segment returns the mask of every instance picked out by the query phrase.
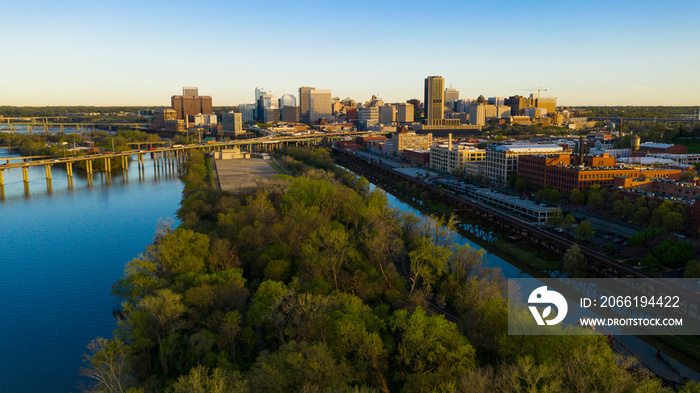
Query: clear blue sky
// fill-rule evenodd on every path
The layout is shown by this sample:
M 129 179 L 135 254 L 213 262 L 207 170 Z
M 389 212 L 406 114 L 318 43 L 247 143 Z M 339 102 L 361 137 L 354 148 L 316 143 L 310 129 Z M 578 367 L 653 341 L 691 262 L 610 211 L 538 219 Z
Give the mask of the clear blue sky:
M 181 94 L 181 86 L 198 86 L 201 95 L 211 95 L 215 106 L 253 102 L 255 86 L 266 88 L 278 97 L 285 93 L 297 95 L 299 85 L 332 90 L 332 95 L 366 101 L 373 93 L 389 102 L 423 97 L 423 79 L 430 75 L 441 75 L 467 98 L 529 94 L 521 89 L 543 87 L 563 105 L 700 105 L 700 0 L 655 1 L 597 0 L 585 1 L 407 1 L 181 1 L 76 1 L 27 0 L 7 2 L 2 6 L 0 86 L 0 105 L 169 105 L 171 94 Z

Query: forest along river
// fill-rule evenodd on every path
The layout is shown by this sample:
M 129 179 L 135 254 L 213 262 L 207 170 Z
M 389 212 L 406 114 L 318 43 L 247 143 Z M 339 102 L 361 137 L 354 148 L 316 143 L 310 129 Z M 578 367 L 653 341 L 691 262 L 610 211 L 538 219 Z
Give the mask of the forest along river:
M 4 199 L 0 202 L 0 392 L 79 392 L 81 358 L 89 342 L 98 336 L 111 337 L 116 325 L 111 311 L 118 301 L 110 295 L 112 284 L 122 277 L 126 263 L 137 256 L 153 241 L 157 223 L 160 218 L 174 218 L 180 202 L 183 185 L 174 169 L 168 172 L 154 172 L 153 163 L 146 154 L 144 179 L 140 182 L 136 160 L 130 163 L 128 184 L 123 181 L 121 172 L 113 172 L 111 185 L 107 185 L 103 173 L 94 174 L 94 187 L 89 188 L 83 172 L 74 169 L 74 189 L 68 190 L 65 167 L 56 164 L 52 168 L 52 193 L 47 192 L 44 166 L 30 167 L 29 172 L 29 197 L 25 193 L 21 169 L 4 170 Z M 2 158 L 19 156 L 0 149 L 0 163 L 6 163 Z
M 680 381 L 682 376 L 693 380 L 700 381 L 700 363 L 671 349 L 659 342 L 652 339 L 653 345 L 635 336 L 616 336 L 622 343 L 646 364 L 659 374 L 671 380 Z M 540 272 L 511 257 L 484 241 L 477 240 L 480 244 L 466 237 L 467 232 L 459 230 L 454 235 L 454 242 L 460 245 L 468 244 L 472 248 L 484 251 L 488 267 L 495 267 L 501 269 L 505 278 L 548 277 L 546 273 Z M 389 205 L 401 211 L 411 212 L 420 217 L 424 217 L 430 213 L 419 204 L 412 201 L 407 196 L 391 194 L 393 192 L 370 181 L 370 188 L 380 187 L 387 195 Z M 657 357 L 657 347 L 661 348 L 661 358 Z M 676 374 L 669 365 L 676 368 Z M 472 235 L 468 235 L 473 239 Z
M 21 169 L 5 170 L 4 199 L 0 200 L 0 308 L 0 391 L 15 392 L 61 392 L 78 391 L 77 385 L 82 382 L 79 372 L 87 344 L 96 337 L 110 337 L 116 325 L 111 312 L 117 301 L 110 294 L 112 284 L 122 277 L 125 263 L 138 256 L 153 240 L 157 222 L 162 218 L 174 218 L 180 201 L 183 186 L 174 168 L 158 172 L 146 154 L 144 178 L 140 181 L 136 162 L 130 164 L 128 183 L 123 180 L 121 173 L 114 172 L 109 186 L 103 173 L 94 174 L 94 187 L 87 187 L 87 179 L 77 169 L 74 174 L 74 189 L 68 189 L 65 168 L 55 164 L 52 169 L 52 192 L 47 191 L 44 168 L 40 166 L 29 168 L 29 196 L 25 195 Z M 501 268 L 506 277 L 527 277 L 533 272 L 517 262 L 499 257 L 496 249 L 485 254 L 489 266 Z M 656 349 L 635 337 L 625 336 L 623 341 L 647 362 L 655 362 Z M 424 216 L 423 212 L 387 192 L 390 207 Z M 457 234 L 454 241 L 480 249 L 479 245 Z M 3 157 L 17 157 L 6 150 L 0 150 L 0 164 Z M 689 371 L 688 377 L 700 379 Z

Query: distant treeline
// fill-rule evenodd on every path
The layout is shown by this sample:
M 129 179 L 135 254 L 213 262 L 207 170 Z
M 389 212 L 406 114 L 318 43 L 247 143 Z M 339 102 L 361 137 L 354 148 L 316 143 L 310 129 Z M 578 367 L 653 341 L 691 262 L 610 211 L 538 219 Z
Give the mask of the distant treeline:
M 681 106 L 677 107 L 673 106 L 604 106 L 602 107 L 592 106 L 590 107 L 577 107 L 577 109 L 586 109 L 592 112 L 587 116 L 594 117 L 613 117 L 636 118 L 657 118 L 661 119 L 670 118 L 676 118 L 682 115 L 698 114 L 698 106 Z
M 81 113 L 109 113 L 130 112 L 136 112 L 140 110 L 163 108 L 166 106 L 161 107 L 153 106 L 47 106 L 43 107 L 37 106 L 0 106 L 0 115 L 7 117 L 33 117 L 56 116 L 64 116 L 68 113 L 74 114 Z

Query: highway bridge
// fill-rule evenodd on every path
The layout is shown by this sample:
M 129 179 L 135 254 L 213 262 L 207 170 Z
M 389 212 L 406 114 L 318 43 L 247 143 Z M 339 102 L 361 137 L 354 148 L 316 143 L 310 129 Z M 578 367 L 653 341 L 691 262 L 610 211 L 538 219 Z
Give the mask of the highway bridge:
M 322 133 L 297 136 L 282 136 L 272 135 L 256 138 L 199 144 L 177 145 L 166 147 L 143 149 L 137 149 L 121 152 L 110 152 L 73 157 L 55 158 L 48 158 L 41 156 L 6 158 L 0 159 L 0 187 L 5 187 L 3 172 L 9 170 L 22 170 L 25 187 L 29 182 L 28 168 L 35 166 L 44 166 L 47 185 L 52 181 L 51 166 L 56 165 L 65 165 L 68 179 L 69 187 L 72 187 L 73 165 L 79 163 L 85 163 L 85 170 L 88 176 L 88 185 L 91 185 L 96 161 L 103 164 L 105 173 L 111 174 L 112 160 L 121 160 L 121 167 L 128 171 L 128 161 L 133 158 L 137 160 L 139 168 L 139 175 L 144 167 L 144 156 L 149 155 L 157 166 L 184 161 L 191 150 L 195 149 L 207 152 L 220 151 L 224 149 L 235 147 L 243 147 L 250 151 L 270 151 L 289 144 L 316 144 L 321 142 L 357 136 L 369 135 L 369 132 L 346 132 L 342 133 Z M 148 141 L 141 144 L 152 146 Z M 23 162 L 13 162 L 20 160 Z
M 611 117 L 588 117 L 588 120 L 593 121 L 607 121 L 618 124 L 621 129 L 623 124 L 631 125 L 633 123 L 638 123 L 640 128 L 643 123 L 650 123 L 667 125 L 670 124 L 682 123 L 690 125 L 700 124 L 700 118 L 687 116 L 688 117 L 676 118 L 633 118 Z

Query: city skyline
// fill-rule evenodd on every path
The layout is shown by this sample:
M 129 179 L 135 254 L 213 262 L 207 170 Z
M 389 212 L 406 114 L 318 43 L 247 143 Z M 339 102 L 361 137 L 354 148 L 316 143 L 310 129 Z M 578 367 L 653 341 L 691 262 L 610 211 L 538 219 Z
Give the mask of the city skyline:
M 562 105 L 639 105 L 700 106 L 700 74 L 695 70 L 700 58 L 695 41 L 700 35 L 700 27 L 694 22 L 700 14 L 700 4 L 695 1 L 680 1 L 670 4 L 647 1 L 591 2 L 583 6 L 575 3 L 538 1 L 526 3 L 508 2 L 496 8 L 480 2 L 452 4 L 409 2 L 356 3 L 351 6 L 311 1 L 290 3 L 274 2 L 265 7 L 256 4 L 207 1 L 198 4 L 199 14 L 182 4 L 125 2 L 104 4 L 91 2 L 50 3 L 32 1 L 5 5 L 5 21 L 0 29 L 7 58 L 0 79 L 0 105 L 31 106 L 60 105 L 118 105 L 167 106 L 169 97 L 180 93 L 182 86 L 197 86 L 203 94 L 211 96 L 216 107 L 251 103 L 255 86 L 265 86 L 276 96 L 298 92 L 299 86 L 318 86 L 331 90 L 334 96 L 362 101 L 375 94 L 388 103 L 423 97 L 423 81 L 427 75 L 440 75 L 465 98 L 524 95 L 541 86 Z M 387 45 L 366 46 L 367 35 L 383 40 Z

